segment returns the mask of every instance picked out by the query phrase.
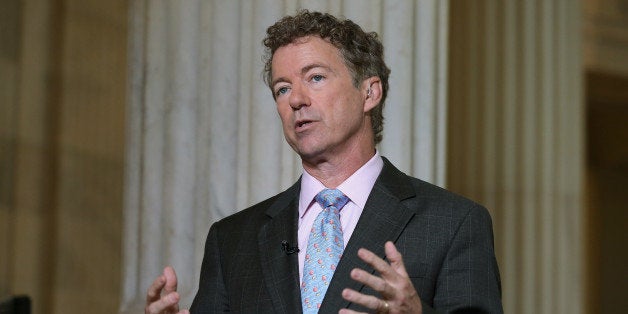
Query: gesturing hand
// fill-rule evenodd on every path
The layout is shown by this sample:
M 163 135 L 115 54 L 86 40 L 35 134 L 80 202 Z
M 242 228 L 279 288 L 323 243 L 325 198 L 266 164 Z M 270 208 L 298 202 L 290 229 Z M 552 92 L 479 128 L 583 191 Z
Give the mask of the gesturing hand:
M 178 303 L 180 298 L 179 294 L 176 292 L 177 288 L 177 279 L 176 274 L 173 268 L 168 266 L 164 269 L 163 274 L 156 278 L 155 280 L 149 288 L 147 292 L 145 314 L 189 314 L 189 311 L 185 310 L 179 311 Z
M 347 288 L 342 291 L 343 298 L 351 302 L 356 303 L 373 310 L 378 313 L 422 313 L 422 308 L 421 301 L 409 278 L 403 262 L 402 256 L 398 251 L 393 243 L 389 241 L 385 245 L 385 252 L 390 264 L 385 261 L 367 249 L 362 248 L 358 250 L 358 256 L 365 262 L 372 266 L 382 277 L 378 277 L 358 268 L 353 269 L 350 274 L 352 279 L 368 286 L 374 290 L 380 293 L 381 299 L 374 296 L 363 294 L 351 289 Z M 342 314 L 355 313 L 357 312 L 347 309 L 343 309 L 338 312 Z

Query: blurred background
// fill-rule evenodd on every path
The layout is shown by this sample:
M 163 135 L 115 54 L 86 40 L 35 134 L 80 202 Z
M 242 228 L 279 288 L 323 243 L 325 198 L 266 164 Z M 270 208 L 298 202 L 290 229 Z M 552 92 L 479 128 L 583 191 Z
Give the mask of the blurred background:
M 445 120 L 447 132 L 444 182 L 435 182 L 485 204 L 492 212 L 495 228 L 496 248 L 503 278 L 504 302 L 507 313 L 624 313 L 628 307 L 628 289 L 626 237 L 628 197 L 628 0 L 607 0 L 538 1 L 449 1 L 447 7 L 447 116 Z M 142 273 L 124 268 L 142 267 L 129 263 L 128 215 L 129 173 L 137 170 L 128 155 L 134 131 L 129 126 L 132 98 L 137 96 L 132 74 L 153 69 L 134 59 L 135 45 L 151 42 L 149 36 L 138 38 L 138 12 L 150 28 L 154 13 L 137 9 L 151 1 L 93 0 L 0 0 L 0 299 L 27 294 L 33 301 L 33 313 L 113 313 L 125 310 L 124 290 L 144 291 L 146 287 L 128 287 L 128 274 Z M 573 279 L 560 277 L 558 284 L 551 277 L 564 266 L 573 272 Z M 555 295 L 561 302 L 546 300 L 544 293 Z M 563 303 L 570 302 L 578 311 L 568 310 Z M 549 28 L 554 36 L 543 36 Z

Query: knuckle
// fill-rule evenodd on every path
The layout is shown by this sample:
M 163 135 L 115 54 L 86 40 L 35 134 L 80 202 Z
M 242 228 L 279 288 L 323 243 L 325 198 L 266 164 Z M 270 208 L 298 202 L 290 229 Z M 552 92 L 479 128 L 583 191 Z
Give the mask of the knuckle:
M 145 314 L 153 314 L 158 313 L 154 311 L 154 304 L 149 304 L 151 305 L 147 305 L 145 309 Z

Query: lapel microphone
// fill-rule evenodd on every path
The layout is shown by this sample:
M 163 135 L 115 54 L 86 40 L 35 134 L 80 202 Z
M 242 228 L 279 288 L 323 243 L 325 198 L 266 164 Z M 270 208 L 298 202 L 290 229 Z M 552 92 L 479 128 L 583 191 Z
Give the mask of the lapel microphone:
M 298 247 L 298 246 L 291 247 L 286 239 L 281 242 L 282 250 L 283 251 L 284 251 L 286 255 L 290 255 L 296 253 L 297 253 L 300 251 Z

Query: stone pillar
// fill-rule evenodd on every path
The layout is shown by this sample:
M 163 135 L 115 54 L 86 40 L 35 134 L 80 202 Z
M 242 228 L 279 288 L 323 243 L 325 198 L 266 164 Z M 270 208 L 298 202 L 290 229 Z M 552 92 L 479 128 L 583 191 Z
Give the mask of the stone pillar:
M 577 1 L 513 1 L 487 0 L 452 2 L 449 86 L 450 103 L 448 124 L 449 138 L 448 187 L 486 205 L 492 211 L 498 257 L 501 266 L 504 313 L 582 313 L 584 304 L 582 197 L 583 165 L 583 108 L 581 79 L 582 75 L 579 19 L 581 10 Z
M 390 158 L 392 162 L 405 172 L 414 176 L 441 186 L 445 185 L 446 167 L 447 63 L 447 50 L 449 1 L 382 1 L 381 34 L 383 38 L 387 62 L 392 71 L 390 79 L 390 92 L 386 104 L 384 115 L 385 119 L 384 138 L 380 146 L 381 153 Z
M 370 31 L 378 31 L 386 45 L 386 57 L 392 70 L 391 88 L 385 112 L 387 122 L 381 151 L 408 172 L 439 184 L 444 183 L 446 61 L 448 1 L 377 0 L 311 1 L 201 1 L 133 0 L 131 4 L 130 81 L 124 251 L 124 278 L 121 313 L 136 313 L 144 307 L 146 289 L 165 265 L 173 265 L 178 273 L 183 308 L 189 306 L 197 288 L 205 238 L 211 223 L 279 192 L 294 183 L 301 171 L 300 161 L 285 142 L 270 90 L 262 81 L 262 39 L 268 26 L 285 14 L 292 14 L 299 8 L 309 8 L 347 16 Z

